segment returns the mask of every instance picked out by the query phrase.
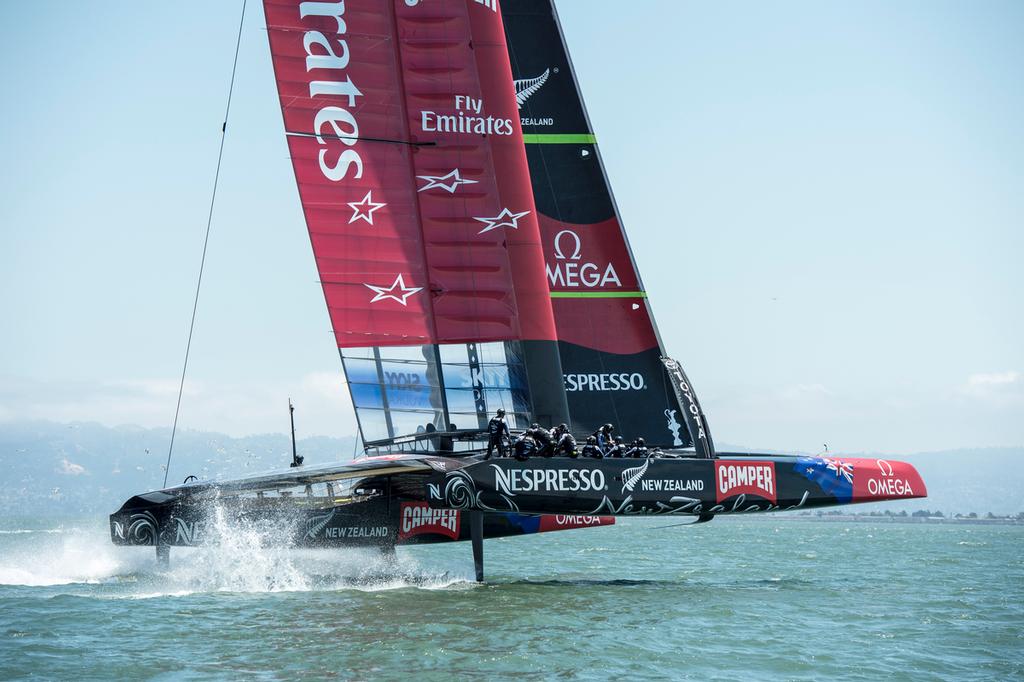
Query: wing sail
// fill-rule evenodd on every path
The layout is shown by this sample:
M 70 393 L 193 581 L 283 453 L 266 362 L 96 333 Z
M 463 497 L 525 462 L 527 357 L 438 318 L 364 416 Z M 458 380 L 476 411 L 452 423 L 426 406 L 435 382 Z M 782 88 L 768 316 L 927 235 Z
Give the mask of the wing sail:
M 688 447 L 693 444 L 682 424 L 685 415 L 659 358 L 665 356 L 647 296 L 634 260 L 604 170 L 554 8 L 552 0 L 503 0 L 502 7 L 513 74 L 526 84 L 519 92 L 520 116 L 540 225 L 569 408 L 575 431 L 587 432 L 609 420 L 618 423 L 627 436 L 645 436 L 648 442 L 662 446 Z
M 264 0 L 270 46 L 293 168 L 335 337 L 349 376 L 364 433 L 392 438 L 427 427 L 444 430 L 451 422 L 449 388 L 479 389 L 471 412 L 474 422 L 501 405 L 558 419 L 566 414 L 564 390 L 545 385 L 547 374 L 561 376 L 553 312 L 547 288 L 542 240 L 525 151 L 501 14 L 492 6 L 466 0 L 381 0 L 343 1 Z M 491 387 L 481 376 L 462 386 L 463 368 L 473 369 L 472 349 L 480 345 L 501 349 L 503 356 L 521 359 L 521 364 L 505 362 L 504 373 L 522 381 L 499 377 Z M 440 349 L 450 345 L 469 354 L 447 382 Z

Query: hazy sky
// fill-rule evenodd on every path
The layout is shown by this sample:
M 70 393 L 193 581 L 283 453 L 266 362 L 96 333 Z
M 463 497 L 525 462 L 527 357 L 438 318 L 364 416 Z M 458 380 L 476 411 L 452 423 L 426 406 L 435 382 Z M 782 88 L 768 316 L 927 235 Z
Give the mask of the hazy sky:
M 616 196 L 669 353 L 685 362 L 719 442 L 782 449 L 903 452 L 975 445 L 1024 444 L 1024 4 L 1017 2 L 702 3 L 560 0 L 561 19 Z M 155 3 L 66 1 L 0 4 L 0 319 L 0 419 L 37 418 L 170 425 L 201 249 L 240 3 L 208 0 Z M 354 423 L 292 176 L 259 1 L 250 0 L 181 426 L 239 434 L 287 430 L 286 398 L 296 399 L 300 434 L 349 435 Z

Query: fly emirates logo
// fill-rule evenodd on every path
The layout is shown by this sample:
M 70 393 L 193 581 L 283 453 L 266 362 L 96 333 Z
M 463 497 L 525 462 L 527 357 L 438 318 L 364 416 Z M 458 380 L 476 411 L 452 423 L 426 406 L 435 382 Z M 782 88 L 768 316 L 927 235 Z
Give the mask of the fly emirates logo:
M 455 114 L 446 114 L 425 110 L 421 111 L 420 121 L 421 131 L 428 133 L 453 133 L 508 136 L 514 132 L 512 119 L 506 118 L 497 118 L 484 114 L 483 100 L 466 95 L 455 95 L 454 100 Z
M 307 73 L 314 72 L 320 77 L 309 82 L 308 89 L 310 99 L 324 97 L 330 103 L 320 107 L 314 116 L 313 127 L 315 138 L 320 148 L 318 156 L 319 167 L 323 175 L 331 181 L 339 181 L 349 176 L 361 179 L 363 172 L 363 160 L 355 147 L 359 138 L 359 125 L 352 111 L 357 105 L 356 98 L 363 95 L 347 73 L 351 55 L 346 37 L 345 2 L 300 2 L 299 7 L 300 19 L 333 18 L 336 23 L 336 31 L 329 35 L 317 30 L 310 30 L 303 33 L 302 41 L 305 52 L 305 69 Z

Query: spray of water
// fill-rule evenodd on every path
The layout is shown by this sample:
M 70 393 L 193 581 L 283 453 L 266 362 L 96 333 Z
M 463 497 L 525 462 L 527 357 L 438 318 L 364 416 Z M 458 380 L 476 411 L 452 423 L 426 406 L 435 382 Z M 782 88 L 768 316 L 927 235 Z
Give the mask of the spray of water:
M 261 593 L 353 589 L 367 591 L 408 588 L 439 589 L 470 585 L 465 561 L 453 566 L 425 567 L 413 555 L 415 551 L 402 550 L 391 558 L 374 549 L 298 549 L 290 546 L 294 528 L 279 523 L 274 525 L 241 519 L 219 507 L 213 507 L 204 531 L 205 545 L 193 548 L 172 548 L 169 568 L 158 566 L 153 548 L 112 546 L 105 528 L 97 525 L 60 532 L 34 531 L 0 538 L 0 585 L 49 586 L 90 584 L 103 586 L 108 596 L 136 598 L 218 592 Z

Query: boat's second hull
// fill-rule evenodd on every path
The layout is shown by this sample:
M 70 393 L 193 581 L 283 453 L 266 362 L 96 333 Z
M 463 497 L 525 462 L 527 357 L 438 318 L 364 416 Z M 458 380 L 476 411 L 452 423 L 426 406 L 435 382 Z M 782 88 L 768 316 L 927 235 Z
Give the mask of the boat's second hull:
M 661 514 L 710 515 L 778 511 L 927 496 L 920 474 L 908 463 L 878 459 L 760 455 L 725 455 L 716 459 L 604 459 L 536 458 L 521 462 L 510 459 L 486 460 L 453 471 L 427 485 L 427 500 L 438 508 L 471 509 L 533 513 L 636 515 Z

